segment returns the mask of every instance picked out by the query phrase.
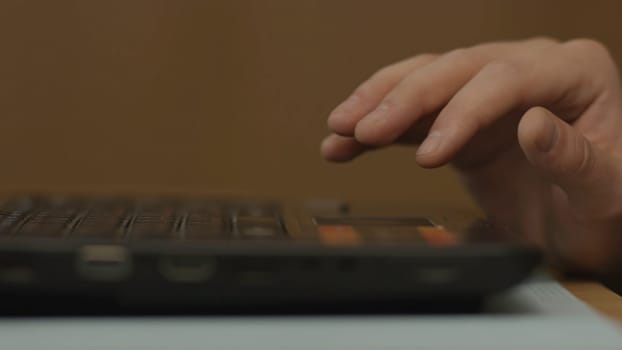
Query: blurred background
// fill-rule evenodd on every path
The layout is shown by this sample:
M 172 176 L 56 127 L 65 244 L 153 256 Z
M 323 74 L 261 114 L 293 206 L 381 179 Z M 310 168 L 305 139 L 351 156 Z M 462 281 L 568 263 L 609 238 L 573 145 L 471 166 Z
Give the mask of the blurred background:
M 137 0 L 28 1 L 2 0 L 0 10 L 0 191 L 143 192 L 206 193 L 228 191 L 279 196 L 313 196 L 394 200 L 426 200 L 468 207 L 473 204 L 450 169 L 424 170 L 415 165 L 413 148 L 394 148 L 369 155 L 345 165 L 328 164 L 319 157 L 319 142 L 327 133 L 325 120 L 329 112 L 360 82 L 382 66 L 417 53 L 439 52 L 488 40 L 509 40 L 544 34 L 564 39 L 593 36 L 608 45 L 618 62 L 622 62 L 622 29 L 619 23 L 621 1 L 535 0 L 507 1 L 499 0 L 371 1 L 349 0 L 207 0 L 185 1 Z

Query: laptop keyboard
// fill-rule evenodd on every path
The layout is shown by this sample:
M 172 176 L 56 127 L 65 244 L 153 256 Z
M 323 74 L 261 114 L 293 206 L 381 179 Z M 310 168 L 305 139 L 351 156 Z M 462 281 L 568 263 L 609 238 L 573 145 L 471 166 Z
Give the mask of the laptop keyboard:
M 78 198 L 51 199 L 45 198 L 24 197 L 3 202 L 0 208 L 0 237 L 73 238 L 146 240 L 152 239 L 199 240 L 247 239 L 258 240 L 283 238 L 286 233 L 280 208 L 275 202 L 199 200 L 174 200 L 166 199 L 144 200 L 112 199 L 102 200 Z

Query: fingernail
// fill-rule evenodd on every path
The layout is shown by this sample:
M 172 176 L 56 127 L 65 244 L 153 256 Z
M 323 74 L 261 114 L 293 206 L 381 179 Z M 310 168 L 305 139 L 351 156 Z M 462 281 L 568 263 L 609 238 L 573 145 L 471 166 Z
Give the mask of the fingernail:
M 543 152 L 547 152 L 551 150 L 557 142 L 559 135 L 559 130 L 557 124 L 552 118 L 547 117 L 544 123 L 543 130 L 539 136 L 535 141 L 535 145 L 538 151 Z
M 435 131 L 428 134 L 428 135 L 424 141 L 419 147 L 416 153 L 418 155 L 423 155 L 435 152 L 439 147 L 442 140 L 441 133 L 437 131 Z

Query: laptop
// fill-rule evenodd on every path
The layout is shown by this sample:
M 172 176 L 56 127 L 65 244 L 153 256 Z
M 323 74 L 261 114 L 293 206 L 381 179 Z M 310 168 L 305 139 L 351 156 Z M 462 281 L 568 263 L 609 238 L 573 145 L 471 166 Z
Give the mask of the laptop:
M 6 313 L 194 313 L 287 312 L 334 310 L 364 311 L 374 309 L 435 310 L 457 305 L 474 305 L 487 297 L 505 290 L 527 278 L 540 261 L 540 253 L 535 246 L 517 239 L 484 219 L 456 217 L 444 212 L 439 215 L 380 215 L 360 214 L 342 201 L 285 201 L 227 196 L 209 197 L 130 197 L 22 195 L 5 197 L 0 203 L 0 282 L 1 308 Z

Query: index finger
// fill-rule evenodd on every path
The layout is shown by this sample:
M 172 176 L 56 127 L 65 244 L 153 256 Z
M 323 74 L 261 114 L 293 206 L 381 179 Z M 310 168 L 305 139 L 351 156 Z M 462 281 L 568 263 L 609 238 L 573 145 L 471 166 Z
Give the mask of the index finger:
M 554 46 L 542 51 L 538 54 L 494 61 L 488 64 L 455 95 L 443 109 L 430 129 L 428 138 L 421 146 L 417 154 L 417 160 L 422 166 L 429 167 L 439 166 L 450 160 L 477 132 L 486 128 L 496 121 L 517 110 L 524 110 L 534 106 L 543 106 L 555 111 L 557 115 L 567 120 L 575 120 L 596 97 L 600 90 L 589 81 L 593 78 L 583 64 L 570 57 L 566 47 Z M 507 137 L 517 137 L 513 134 Z

